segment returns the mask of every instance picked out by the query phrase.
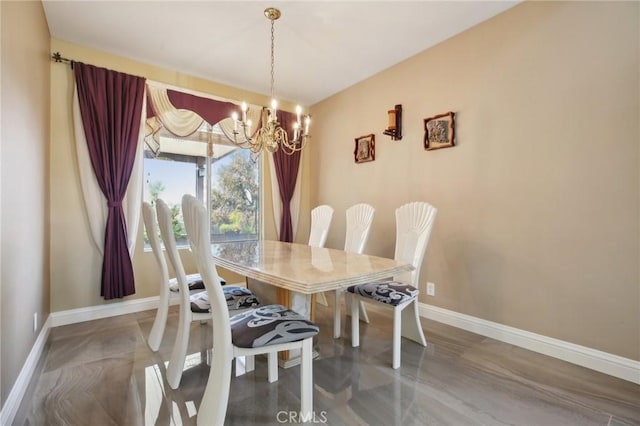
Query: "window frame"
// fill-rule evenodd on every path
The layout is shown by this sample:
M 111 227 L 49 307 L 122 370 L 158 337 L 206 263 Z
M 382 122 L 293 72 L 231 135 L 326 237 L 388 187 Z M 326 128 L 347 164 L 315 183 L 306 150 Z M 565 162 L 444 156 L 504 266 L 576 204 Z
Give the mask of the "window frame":
M 156 153 L 146 147 L 143 150 L 143 159 L 149 159 L 163 161 L 174 161 L 193 164 L 196 173 L 199 168 L 204 167 L 203 185 L 198 182 L 200 176 L 196 175 L 193 191 L 197 198 L 203 202 L 207 208 L 209 218 L 211 218 L 211 191 L 213 187 L 213 166 L 216 160 L 208 154 L 212 151 L 207 148 L 207 156 L 192 155 L 169 152 L 162 152 L 161 149 Z M 254 162 L 256 167 L 258 192 L 256 227 L 257 225 L 256 239 L 260 242 L 264 237 L 264 170 L 263 163 L 260 159 Z M 249 151 L 226 140 L 221 132 L 211 135 L 206 141 L 172 135 L 164 130 L 167 134 L 161 134 L 159 138 L 161 143 L 164 137 L 176 140 L 187 140 L 200 143 L 212 144 L 214 151 L 216 146 L 230 146 L 236 148 L 220 158 L 231 155 L 238 150 L 246 151 L 250 158 Z M 176 240 L 178 250 L 189 249 L 188 244 Z M 146 253 L 152 250 L 148 242 L 143 236 L 143 248 Z M 144 201 L 152 202 L 147 197 L 148 192 L 144 190 L 143 195 Z M 211 126 L 204 122 L 203 127 L 208 126 L 210 133 L 217 125 Z M 210 233 L 214 230 L 210 219 L 209 223 Z M 143 174 L 146 170 L 143 162 Z

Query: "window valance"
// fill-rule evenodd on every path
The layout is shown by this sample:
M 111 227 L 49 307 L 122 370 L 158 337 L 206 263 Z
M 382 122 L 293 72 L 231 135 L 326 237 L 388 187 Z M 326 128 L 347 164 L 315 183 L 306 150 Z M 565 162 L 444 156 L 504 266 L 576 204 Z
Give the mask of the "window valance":
M 233 102 L 204 97 L 188 93 L 157 86 L 152 84 L 147 84 L 147 113 L 145 143 L 153 153 L 157 154 L 160 148 L 159 132 L 162 128 L 179 137 L 187 137 L 198 131 L 205 122 L 212 126 L 218 124 L 228 139 L 233 141 L 233 122 L 230 117 L 233 111 L 239 112 L 239 106 Z M 249 105 L 247 114 L 252 123 L 251 134 L 255 133 L 261 124 L 262 107 L 254 105 Z

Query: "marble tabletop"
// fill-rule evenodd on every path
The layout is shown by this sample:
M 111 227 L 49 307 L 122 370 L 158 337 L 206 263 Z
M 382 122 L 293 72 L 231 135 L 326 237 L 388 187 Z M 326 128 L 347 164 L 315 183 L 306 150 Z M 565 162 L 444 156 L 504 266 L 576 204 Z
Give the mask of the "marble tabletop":
M 307 245 L 266 240 L 256 241 L 230 242 L 212 244 L 212 254 L 216 265 L 250 278 L 256 279 L 288 290 L 306 294 L 311 294 L 387 278 L 413 269 L 412 265 L 381 257 L 351 253 L 335 249 L 312 247 Z

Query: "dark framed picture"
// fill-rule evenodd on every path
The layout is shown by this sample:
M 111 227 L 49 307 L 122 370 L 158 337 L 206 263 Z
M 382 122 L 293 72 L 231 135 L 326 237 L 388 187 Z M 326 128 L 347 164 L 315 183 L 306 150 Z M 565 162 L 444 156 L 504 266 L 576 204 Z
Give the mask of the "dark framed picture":
M 425 132 L 424 137 L 424 150 L 432 150 L 454 146 L 455 140 L 455 116 L 454 112 L 447 112 L 447 113 L 436 115 L 432 117 L 424 119 L 424 128 Z
M 370 134 L 356 138 L 355 137 L 355 141 L 354 158 L 356 163 L 360 163 L 367 162 L 375 160 L 375 134 Z

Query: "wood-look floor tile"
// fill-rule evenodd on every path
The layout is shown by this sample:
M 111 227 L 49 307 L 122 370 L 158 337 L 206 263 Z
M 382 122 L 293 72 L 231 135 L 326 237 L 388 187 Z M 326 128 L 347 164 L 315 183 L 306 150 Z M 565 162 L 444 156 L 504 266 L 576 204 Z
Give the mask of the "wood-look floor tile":
M 332 307 L 317 306 L 317 321 L 322 329 L 315 342 L 320 355 L 314 362 L 314 406 L 316 423 L 336 425 L 512 425 L 536 426 L 559 425 L 640 426 L 640 386 L 455 328 L 423 320 L 428 346 L 424 348 L 410 341 L 402 342 L 402 364 L 399 370 L 391 370 L 391 322 L 389 317 L 370 311 L 371 323 L 361 325 L 361 348 L 352 348 L 348 321 L 344 321 L 342 339 L 332 339 Z M 177 309 L 174 305 L 170 310 L 166 332 L 159 351 L 155 353 L 148 348 L 146 341 L 156 312 L 151 311 L 60 327 L 52 330 L 41 361 L 16 418 L 15 425 L 194 425 L 208 376 L 212 330 L 210 324 L 193 323 L 187 359 L 180 387 L 172 391 L 166 382 L 166 369 L 177 327 Z M 266 358 L 257 356 L 255 371 L 232 379 L 226 421 L 228 425 L 279 425 L 299 410 L 300 368 L 280 369 L 278 383 L 268 384 Z

